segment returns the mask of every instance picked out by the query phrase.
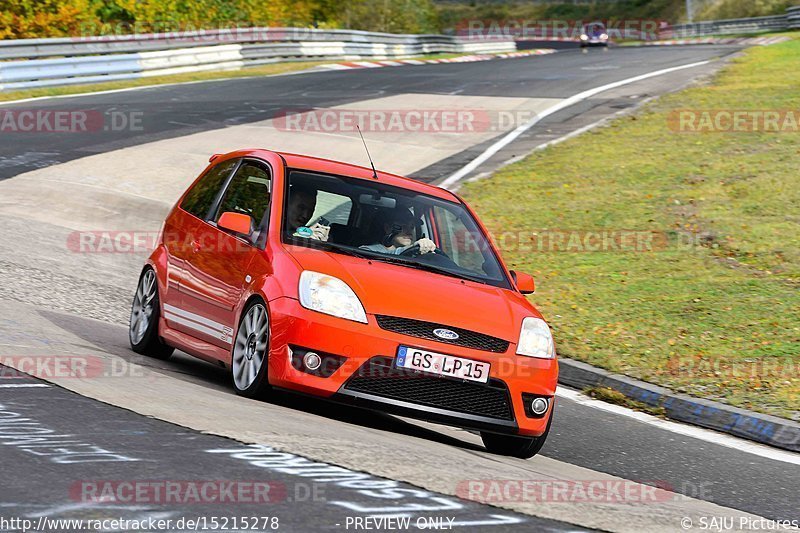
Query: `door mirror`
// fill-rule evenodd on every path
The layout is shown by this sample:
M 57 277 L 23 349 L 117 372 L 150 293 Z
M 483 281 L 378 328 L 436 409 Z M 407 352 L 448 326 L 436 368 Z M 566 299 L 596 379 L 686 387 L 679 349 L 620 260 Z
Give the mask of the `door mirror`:
M 510 271 L 511 274 L 519 291 L 523 294 L 530 294 L 535 292 L 535 285 L 534 278 L 526 273 L 520 272 Z
M 250 235 L 251 231 L 251 217 L 245 214 L 232 212 L 224 212 L 220 217 L 217 224 L 219 228 L 227 230 L 237 234 Z

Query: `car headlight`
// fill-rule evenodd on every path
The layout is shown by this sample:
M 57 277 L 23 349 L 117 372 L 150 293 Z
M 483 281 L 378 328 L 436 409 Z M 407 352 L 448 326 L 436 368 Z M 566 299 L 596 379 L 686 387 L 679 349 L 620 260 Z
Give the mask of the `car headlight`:
M 346 319 L 364 323 L 368 323 L 364 307 L 352 289 L 343 281 L 336 277 L 312 271 L 303 271 L 300 277 L 299 286 L 299 297 L 301 305 L 308 309 Z
M 608 35 L 606 34 L 601 34 L 600 37 L 601 40 L 606 40 L 608 39 Z
M 584 34 L 582 34 L 581 36 L 580 34 L 580 39 L 584 41 L 588 40 L 589 39 L 588 35 Z
M 523 321 L 516 353 L 520 355 L 546 359 L 553 359 L 555 356 L 555 350 L 554 343 L 551 332 L 545 321 L 539 318 L 531 317 L 526 317 Z

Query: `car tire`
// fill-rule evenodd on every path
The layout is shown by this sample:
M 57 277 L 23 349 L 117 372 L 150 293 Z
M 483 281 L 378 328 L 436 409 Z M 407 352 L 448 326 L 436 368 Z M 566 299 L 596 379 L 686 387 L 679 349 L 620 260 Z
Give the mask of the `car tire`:
M 546 427 L 545 431 L 541 436 L 535 437 L 528 437 L 481 432 L 481 437 L 485 447 L 489 452 L 500 455 L 505 455 L 525 459 L 535 456 L 542 448 L 548 436 L 553 416 L 552 413 Z
M 132 305 L 129 326 L 129 339 L 132 350 L 137 353 L 163 360 L 169 359 L 175 349 L 164 343 L 158 334 L 160 314 L 160 303 L 156 273 L 150 266 L 142 271 Z
M 248 304 L 242 313 L 232 347 L 231 374 L 234 389 L 238 395 L 250 398 L 263 398 L 269 395 L 272 389 L 268 380 L 268 361 L 270 333 L 269 316 L 266 304 L 260 299 L 255 299 Z

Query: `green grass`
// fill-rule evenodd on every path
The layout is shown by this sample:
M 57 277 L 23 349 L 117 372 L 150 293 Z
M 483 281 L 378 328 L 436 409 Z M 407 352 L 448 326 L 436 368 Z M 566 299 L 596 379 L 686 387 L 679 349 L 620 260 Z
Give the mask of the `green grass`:
M 677 133 L 668 127 L 670 112 L 682 109 L 798 109 L 796 87 L 800 87 L 800 39 L 780 44 L 749 49 L 709 83 L 659 98 L 633 115 L 615 120 L 609 125 L 530 156 L 497 172 L 491 179 L 466 184 L 463 193 L 492 231 L 518 231 L 526 238 L 538 230 L 567 230 L 626 229 L 662 231 L 669 239 L 663 250 L 650 252 L 551 252 L 503 250 L 503 255 L 513 268 L 529 272 L 537 278 L 537 293 L 530 298 L 545 315 L 554 330 L 560 354 L 694 395 L 800 420 L 800 133 Z M 681 245 L 687 234 L 693 238 L 693 245 Z
M 656 416 L 666 418 L 666 411 L 662 406 L 655 407 L 629 398 L 620 392 L 608 387 L 588 387 L 583 390 L 584 394 L 596 399 L 647 413 Z

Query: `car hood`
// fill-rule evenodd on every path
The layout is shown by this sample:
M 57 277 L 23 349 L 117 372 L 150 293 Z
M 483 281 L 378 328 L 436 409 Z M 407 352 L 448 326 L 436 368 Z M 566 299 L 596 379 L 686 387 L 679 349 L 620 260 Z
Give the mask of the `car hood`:
M 470 281 L 408 267 L 302 247 L 288 246 L 289 251 L 302 268 L 335 276 L 348 284 L 356 293 L 368 314 L 396 316 L 432 322 L 452 327 L 457 327 L 491 335 L 516 344 L 523 318 L 529 316 L 542 316 L 520 293 Z

